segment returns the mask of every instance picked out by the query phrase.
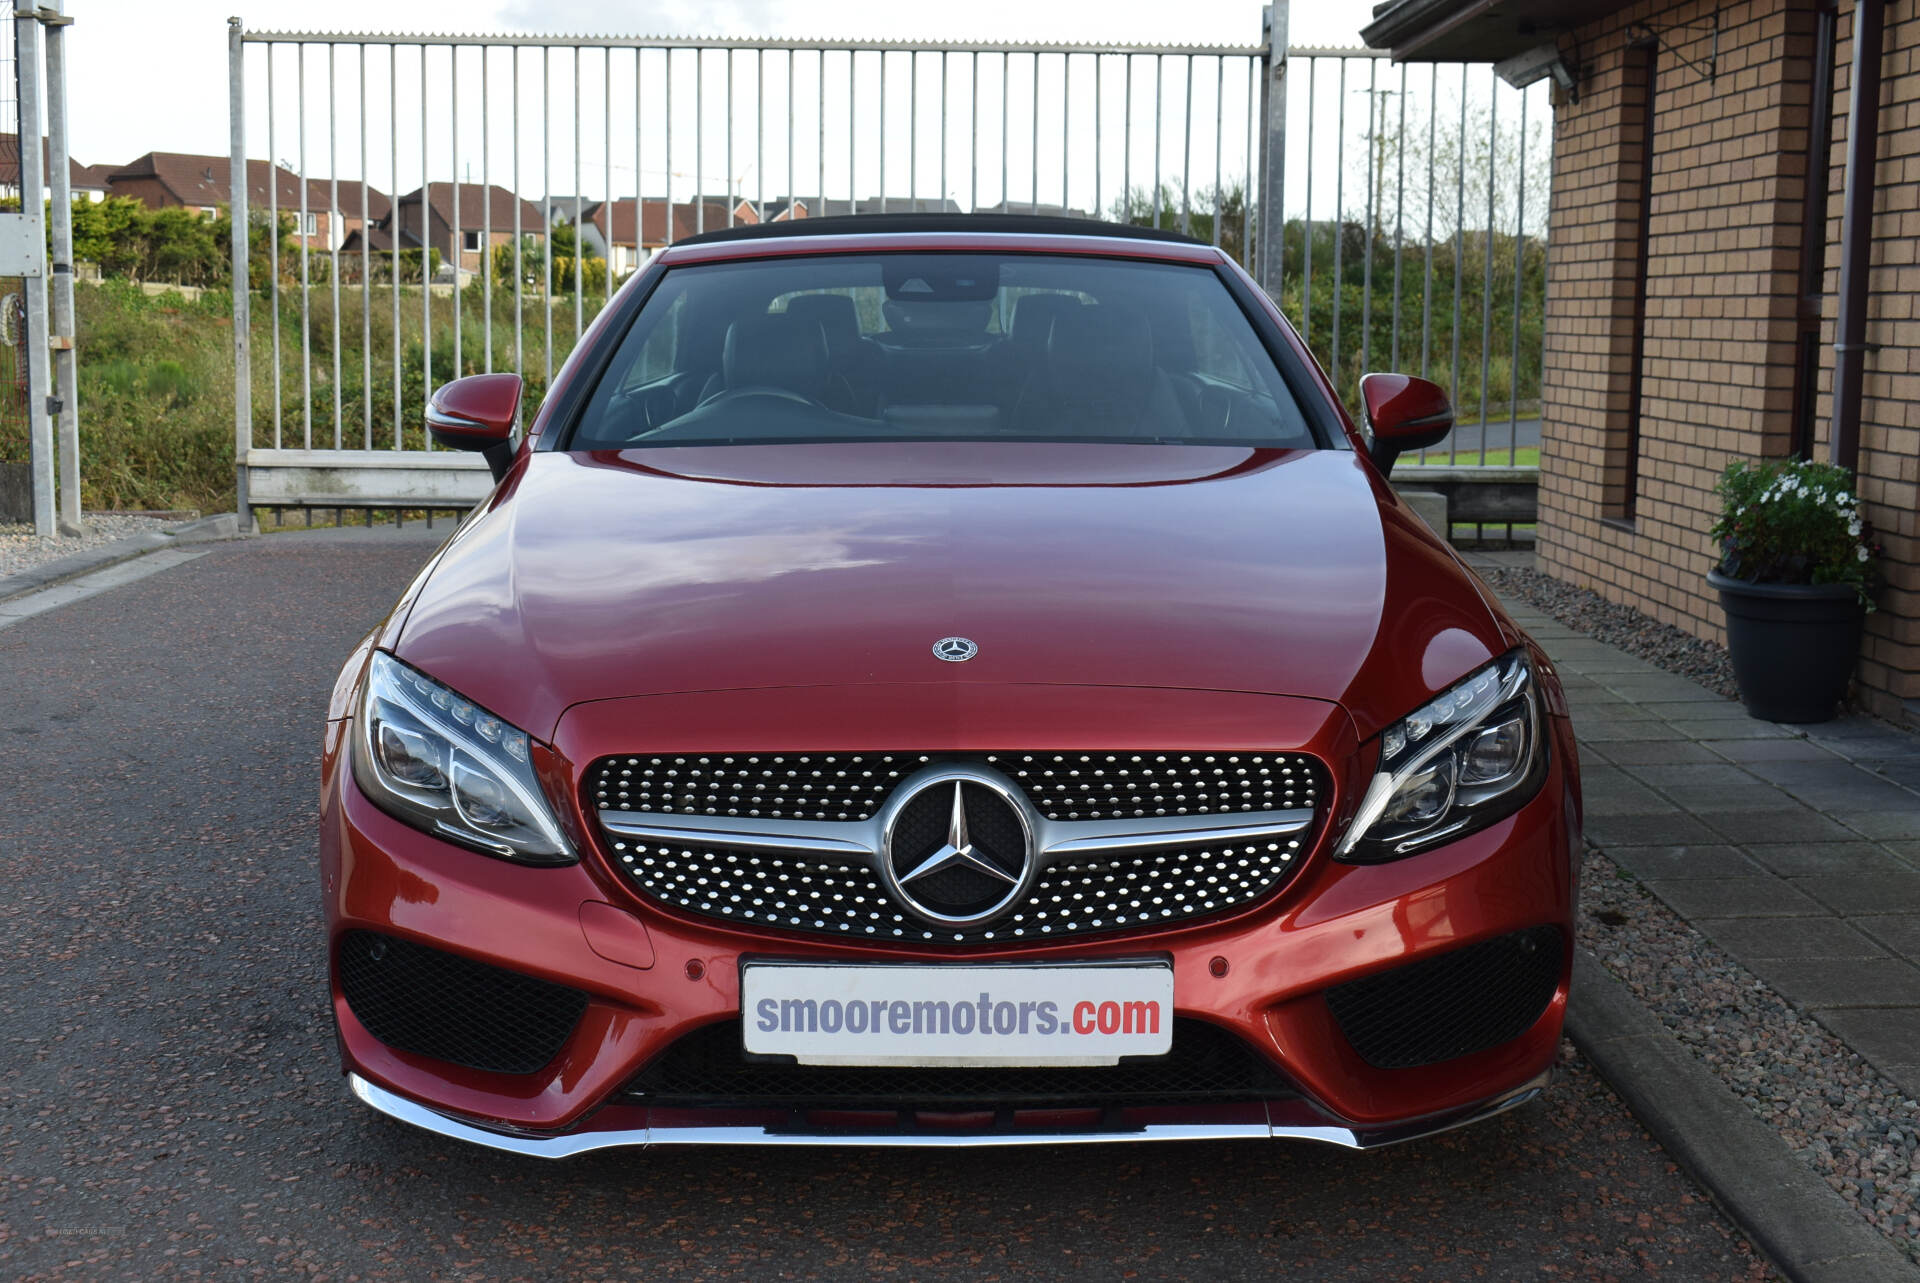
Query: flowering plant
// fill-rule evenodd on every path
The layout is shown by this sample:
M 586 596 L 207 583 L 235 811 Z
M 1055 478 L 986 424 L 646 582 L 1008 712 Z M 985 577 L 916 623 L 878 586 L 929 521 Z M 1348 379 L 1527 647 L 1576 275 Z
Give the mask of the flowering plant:
M 1723 515 L 1710 531 L 1722 549 L 1720 572 L 1733 579 L 1772 584 L 1851 584 L 1868 610 L 1873 610 L 1871 594 L 1877 583 L 1875 557 L 1881 552 L 1862 516 L 1850 473 L 1837 465 L 1800 460 L 1775 460 L 1758 462 L 1736 461 L 1729 465 L 1716 489 L 1723 499 Z

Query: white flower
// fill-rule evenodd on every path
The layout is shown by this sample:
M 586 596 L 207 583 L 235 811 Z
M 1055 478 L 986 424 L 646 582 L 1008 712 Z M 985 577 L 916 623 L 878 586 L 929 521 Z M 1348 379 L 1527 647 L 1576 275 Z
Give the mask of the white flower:
M 1864 546 L 1857 547 L 1857 559 L 1861 562 L 1866 562 L 1869 558 L 1869 550 Z
M 1862 533 L 1862 522 L 1856 517 L 1848 523 L 1847 531 L 1850 536 L 1857 537 Z

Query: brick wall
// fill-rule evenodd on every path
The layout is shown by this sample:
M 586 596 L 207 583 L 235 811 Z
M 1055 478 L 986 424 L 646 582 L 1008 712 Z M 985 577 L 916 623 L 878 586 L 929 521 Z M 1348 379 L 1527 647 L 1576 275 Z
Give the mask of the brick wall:
M 1557 102 L 1539 552 L 1542 569 L 1705 637 L 1723 639 L 1723 614 L 1703 580 L 1716 555 L 1706 532 L 1719 511 L 1713 485 L 1731 458 L 1781 456 L 1791 449 L 1796 303 L 1815 23 L 1812 0 L 1764 0 L 1719 6 L 1719 61 L 1715 78 L 1681 60 L 1707 61 L 1714 4 L 1647 1 L 1577 33 L 1587 71 L 1578 102 Z M 1920 480 L 1920 366 L 1905 330 L 1920 283 L 1920 71 L 1912 52 L 1920 22 L 1907 15 L 1888 25 L 1871 341 L 1886 345 L 1869 357 L 1861 471 L 1869 518 L 1886 537 L 1892 582 L 1871 622 L 1859 693 L 1874 711 L 1897 717 L 1920 693 L 1920 542 L 1915 516 Z M 1830 414 L 1831 326 L 1836 300 L 1850 6 L 1843 3 L 1835 85 L 1839 106 L 1831 163 L 1820 440 Z M 1629 521 L 1625 509 L 1641 200 L 1649 200 L 1637 495 Z M 1654 64 L 1654 142 L 1650 190 L 1644 191 L 1641 148 L 1648 24 L 1664 33 Z
M 1869 617 L 1865 653 L 1859 673 L 1861 685 L 1878 712 L 1920 720 L 1920 336 L 1913 332 L 1914 297 L 1920 288 L 1915 239 L 1920 233 L 1920 23 L 1911 4 L 1888 4 L 1886 23 L 1871 278 L 1866 340 L 1881 347 L 1866 355 L 1860 455 L 1861 488 L 1870 520 L 1887 549 L 1888 586 L 1879 598 L 1880 611 Z M 1836 318 L 1847 102 L 1851 57 L 1851 4 L 1842 5 L 1836 81 L 1837 96 L 1827 263 L 1826 336 L 1830 343 Z M 1831 392 L 1830 363 L 1822 379 L 1823 392 Z M 1830 410 L 1830 395 L 1822 399 L 1823 419 Z

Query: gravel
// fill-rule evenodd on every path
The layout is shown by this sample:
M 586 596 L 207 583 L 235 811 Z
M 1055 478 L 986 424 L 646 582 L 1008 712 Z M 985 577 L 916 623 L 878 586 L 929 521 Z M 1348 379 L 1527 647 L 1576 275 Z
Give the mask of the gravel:
M 1579 939 L 1763 1120 L 1778 1131 L 1798 1156 L 1874 1225 L 1920 1263 L 1920 1106 L 1812 1018 L 1800 1013 L 1596 850 L 1589 849 L 1583 865 Z
M 1610 602 L 1595 591 L 1570 585 L 1531 568 L 1501 567 L 1481 569 L 1478 573 L 1499 596 L 1520 599 L 1543 610 L 1568 627 L 1616 647 L 1676 675 L 1688 678 L 1727 698 L 1738 699 L 1731 664 L 1725 648 L 1658 621 L 1630 607 Z
M 87 549 L 93 548 L 136 534 L 161 529 L 167 522 L 159 518 L 138 516 L 90 514 L 84 518 L 88 533 L 78 537 L 43 537 L 35 535 L 30 524 L 0 524 L 0 578 L 23 572 Z

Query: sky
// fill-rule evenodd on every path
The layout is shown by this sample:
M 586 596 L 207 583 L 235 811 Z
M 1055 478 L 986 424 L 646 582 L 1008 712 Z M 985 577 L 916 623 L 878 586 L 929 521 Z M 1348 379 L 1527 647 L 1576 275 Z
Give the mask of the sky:
M 973 0 L 963 5 L 902 4 L 897 0 L 821 0 L 805 6 L 760 0 L 644 0 L 623 4 L 594 0 L 384 0 L 333 0 L 324 6 L 243 0 L 69 0 L 71 152 L 84 163 L 124 163 L 151 149 L 221 154 L 228 150 L 227 16 L 237 10 L 250 30 L 427 31 L 829 37 L 857 33 L 864 37 L 1247 45 L 1260 37 L 1261 6 L 1251 0 L 1044 0 Z M 379 138 L 386 121 L 378 100 L 389 93 L 380 50 L 368 76 L 370 140 L 366 166 L 380 186 L 390 186 L 396 150 L 403 190 L 418 184 L 418 110 L 401 101 L 397 147 Z M 605 132 L 590 120 L 578 145 L 595 173 L 581 182 L 590 192 L 632 190 L 632 107 Z M 1355 46 L 1373 0 L 1318 0 L 1290 11 L 1290 44 Z M 342 104 L 335 113 L 342 176 L 358 176 L 357 50 L 343 46 L 336 56 Z M 317 48 L 308 54 L 308 173 L 326 174 L 325 52 Z M 277 54 L 275 154 L 297 166 L 295 65 L 291 48 Z M 564 117 L 556 144 L 557 190 L 571 191 L 570 74 L 566 56 L 556 56 L 552 93 Z M 767 177 L 778 187 L 812 188 L 822 163 L 833 172 L 828 187 L 847 184 L 845 157 L 829 146 L 826 155 L 795 159 L 792 176 L 769 164 Z M 714 139 L 704 139 L 698 180 L 710 191 L 731 179 L 753 193 L 756 175 L 738 155 L 729 172 Z M 250 153 L 265 153 L 263 49 L 250 49 Z M 615 61 L 606 87 L 590 65 L 580 85 L 588 99 L 632 94 L 630 53 L 624 68 Z M 1057 96 L 1074 98 L 1087 131 L 1091 89 L 1062 90 L 1054 65 L 1039 70 L 1042 118 Z M 1049 137 L 1016 153 L 1009 142 L 1009 166 L 1060 168 L 1063 142 Z M 1006 91 L 1016 127 L 1034 111 L 1030 73 L 1016 61 Z M 683 105 L 674 135 L 681 186 L 693 186 L 691 112 Z M 827 67 L 830 132 L 843 129 L 846 72 Z M 443 63 L 429 70 L 431 133 L 442 136 Z M 856 110 L 864 116 L 878 97 L 877 62 L 859 73 Z M 870 177 L 855 176 L 861 187 L 873 188 L 880 159 L 878 136 L 854 158 Z M 1196 72 L 1196 120 L 1213 110 L 1214 73 Z M 1237 79 L 1219 91 L 1218 115 L 1246 107 L 1246 86 Z M 527 163 L 539 153 L 537 111 L 521 122 Z M 708 62 L 707 104 L 725 114 L 717 63 Z M 817 96 L 820 73 L 803 67 L 794 74 L 798 97 Z M 416 62 L 398 69 L 398 90 L 418 101 Z M 463 139 L 459 167 L 477 178 L 479 143 Z M 488 158 L 505 167 L 511 142 L 497 125 Z M 1221 150 L 1238 149 L 1246 130 L 1237 122 L 1221 129 Z M 902 104 L 901 65 L 892 64 L 888 102 L 896 112 Z M 1082 206 L 1093 201 L 1091 179 L 1075 179 L 1068 198 Z M 1051 127 L 1071 150 L 1089 145 L 1061 122 Z M 477 117 L 477 86 L 463 85 L 462 113 Z M 597 162 L 608 149 L 628 154 L 609 174 Z M 665 180 L 665 167 L 647 163 L 649 191 Z M 786 88 L 780 78 L 767 90 L 776 115 Z M 1203 152 L 1213 145 L 1210 119 L 1194 144 Z M 532 62 L 522 62 L 528 96 L 537 92 Z M 1036 193 L 1010 179 L 1006 193 L 1018 200 Z M 1151 150 L 1144 131 L 1136 155 L 1144 172 Z M 893 189 L 905 159 L 888 151 Z M 1115 142 L 1105 141 L 1102 156 L 1120 165 Z M 1038 199 L 1060 199 L 1059 178 L 1050 198 L 1042 179 Z M 1174 102 L 1185 88 L 1177 83 L 1162 89 Z M 461 75 L 477 79 L 475 54 Z M 967 198 L 959 183 L 950 181 L 947 194 Z M 938 115 L 937 101 L 922 97 L 928 115 Z M 993 103 L 997 89 L 983 85 L 983 102 Z M 959 110 L 962 90 L 956 86 L 949 106 Z M 784 58 L 768 64 L 783 79 Z M 499 79 L 505 64 L 496 59 L 489 67 Z M 802 131 L 816 132 L 817 121 L 808 116 Z M 983 200 L 999 194 L 981 182 Z M 428 165 L 445 170 L 445 155 Z M 917 194 L 938 194 L 924 183 Z
M 1157 173 L 1171 202 L 1204 210 L 1203 192 L 1242 185 L 1255 168 L 1258 76 L 1253 58 L 1162 58 L 988 56 L 879 54 L 743 53 L 664 51 L 537 49 L 430 48 L 423 63 L 419 47 L 275 44 L 246 45 L 247 150 L 301 173 L 403 193 L 453 174 L 515 188 L 536 205 L 552 194 L 685 199 L 692 195 L 950 198 L 963 208 L 1037 204 L 1112 215 L 1123 190 L 1147 195 Z M 223 155 L 229 151 L 228 15 L 238 8 L 249 32 L 290 31 L 694 36 L 1253 46 L 1261 39 L 1261 4 L 1248 0 L 982 0 L 948 6 L 884 0 L 820 0 L 805 6 L 761 0 L 406 0 L 332 0 L 323 6 L 272 0 L 70 0 L 70 150 L 81 163 L 122 165 L 151 150 Z M 1521 95 L 1493 82 L 1489 69 L 1324 57 L 1290 62 L 1284 207 L 1288 217 L 1374 214 L 1424 228 L 1435 185 L 1419 183 L 1426 156 L 1511 150 Z M 1355 49 L 1376 0 L 1317 0 L 1288 7 L 1291 48 Z M 1528 92 L 1527 149 L 1509 171 L 1538 168 L 1551 120 L 1543 84 Z

